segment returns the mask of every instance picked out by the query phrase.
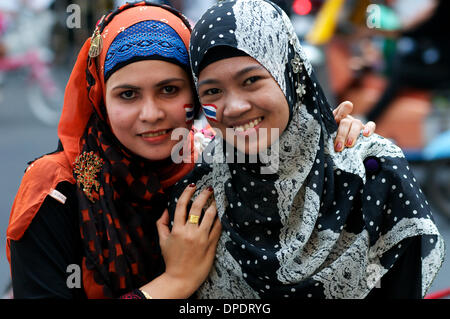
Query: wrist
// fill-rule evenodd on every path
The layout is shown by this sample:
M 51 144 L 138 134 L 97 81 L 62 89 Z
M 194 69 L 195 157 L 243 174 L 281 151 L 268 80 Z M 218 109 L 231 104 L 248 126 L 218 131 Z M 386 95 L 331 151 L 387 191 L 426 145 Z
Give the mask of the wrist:
M 180 278 L 176 278 L 166 273 L 164 273 L 139 289 L 142 293 L 148 299 L 185 299 L 191 296 L 195 291 L 197 287 L 194 287 Z

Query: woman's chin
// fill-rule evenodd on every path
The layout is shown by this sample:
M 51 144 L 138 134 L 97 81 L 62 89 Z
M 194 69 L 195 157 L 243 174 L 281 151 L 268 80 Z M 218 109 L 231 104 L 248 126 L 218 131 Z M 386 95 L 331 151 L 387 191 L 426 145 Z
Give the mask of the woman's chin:
M 171 157 L 171 149 L 167 149 L 158 147 L 154 147 L 150 150 L 147 146 L 147 149 L 143 150 L 142 148 L 138 150 L 134 150 L 134 153 L 137 155 L 150 161 L 159 161 L 164 160 Z

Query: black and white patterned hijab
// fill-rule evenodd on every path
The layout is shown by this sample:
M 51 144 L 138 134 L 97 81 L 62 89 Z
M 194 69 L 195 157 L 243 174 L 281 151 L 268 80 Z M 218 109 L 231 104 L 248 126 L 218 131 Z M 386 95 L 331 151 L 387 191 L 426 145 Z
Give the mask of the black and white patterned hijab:
M 360 137 L 356 146 L 339 153 L 334 152 L 333 141 L 336 134 L 336 127 L 330 108 L 307 60 L 287 15 L 271 2 L 262 0 L 221 1 L 205 13 L 193 30 L 191 41 L 191 65 L 196 80 L 202 58 L 210 48 L 225 44 L 243 51 L 255 59 L 269 71 L 284 93 L 290 107 L 291 117 L 288 126 L 279 138 L 279 168 L 274 174 L 261 174 L 261 163 L 235 164 L 221 162 L 224 157 L 223 139 L 215 138 L 203 153 L 202 161 L 196 164 L 194 171 L 177 184 L 168 206 L 172 217 L 177 199 L 188 184 L 196 183 L 198 192 L 209 185 L 213 187 L 223 231 L 219 242 L 215 261 L 209 277 L 196 293 L 199 298 L 275 298 L 284 297 L 307 298 L 364 298 L 406 250 L 410 239 L 420 235 L 422 250 L 422 294 L 426 293 L 443 261 L 444 243 L 433 221 L 430 209 L 399 148 L 380 136 Z

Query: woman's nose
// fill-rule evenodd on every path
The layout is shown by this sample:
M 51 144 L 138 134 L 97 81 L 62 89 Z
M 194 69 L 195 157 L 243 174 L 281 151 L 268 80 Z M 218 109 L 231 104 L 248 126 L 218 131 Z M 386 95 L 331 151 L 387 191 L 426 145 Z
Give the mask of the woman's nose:
M 145 99 L 141 108 L 139 116 L 139 119 L 144 122 L 153 123 L 157 122 L 165 117 L 165 113 L 161 107 L 152 99 Z
M 238 117 L 251 109 L 251 104 L 247 101 L 243 99 L 239 98 L 235 96 L 236 97 L 231 97 L 228 99 L 226 101 L 224 109 L 223 116 L 228 117 Z

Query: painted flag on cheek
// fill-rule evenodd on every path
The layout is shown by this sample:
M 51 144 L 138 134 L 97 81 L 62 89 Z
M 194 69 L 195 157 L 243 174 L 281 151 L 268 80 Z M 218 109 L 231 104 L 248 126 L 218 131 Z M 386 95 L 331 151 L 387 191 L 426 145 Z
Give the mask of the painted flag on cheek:
M 217 112 L 217 108 L 215 105 L 211 104 L 203 104 L 202 107 L 203 107 L 203 111 L 207 119 L 212 121 L 217 122 L 217 116 L 216 118 Z
M 184 107 L 186 114 L 186 123 L 189 123 L 193 121 L 194 117 L 194 106 L 191 104 L 185 104 Z

